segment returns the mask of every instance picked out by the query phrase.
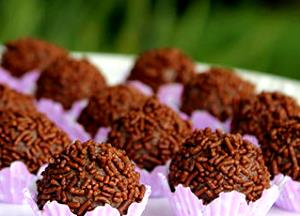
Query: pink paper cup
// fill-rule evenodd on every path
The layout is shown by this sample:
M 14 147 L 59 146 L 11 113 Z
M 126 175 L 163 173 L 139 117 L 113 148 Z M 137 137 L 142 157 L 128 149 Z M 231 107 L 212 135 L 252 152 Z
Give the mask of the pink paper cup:
M 281 174 L 274 176 L 273 182 L 276 184 L 283 181 L 283 178 L 285 182 L 281 190 L 280 196 L 276 202 L 276 206 L 282 209 L 294 212 L 300 213 L 300 182 L 294 180 L 288 176 L 285 176 Z
M 25 74 L 22 77 L 18 78 L 13 76 L 7 71 L 3 68 L 0 67 L 0 82 L 1 84 L 5 84 L 14 89 L 22 93 L 29 94 L 33 94 L 35 90 L 36 86 L 36 82 L 40 75 L 40 72 L 36 71 L 32 71 Z
M 44 206 L 42 210 L 39 209 L 37 205 L 35 200 L 36 194 L 36 192 L 25 189 L 24 192 L 25 197 L 26 196 L 27 200 L 33 211 L 35 216 L 76 216 L 70 210 L 68 206 L 64 204 L 60 204 L 56 201 L 51 201 L 53 202 L 48 201 Z M 124 216 L 141 216 L 148 202 L 149 197 L 151 193 L 151 188 L 148 186 L 146 186 L 146 191 L 143 200 L 139 203 L 132 203 L 129 207 L 127 214 Z M 119 211 L 115 208 L 107 204 L 104 206 L 99 206 L 93 210 L 89 212 L 86 213 L 85 216 L 120 216 L 120 215 Z
M 73 114 L 68 111 L 65 111 L 62 106 L 62 105 L 58 103 L 48 99 L 42 99 L 37 102 L 37 108 L 39 111 L 43 113 L 51 120 L 60 128 L 68 134 L 71 140 L 75 140 L 86 141 L 90 139 L 89 135 L 80 124 L 76 122 L 76 118 Z
M 168 162 L 166 165 L 157 166 L 150 172 L 144 169 L 141 169 L 136 166 L 136 171 L 140 173 L 141 179 L 141 183 L 145 185 L 149 185 L 151 188 L 151 198 L 159 198 L 164 197 L 164 188 L 162 184 L 161 183 L 161 175 L 166 176 L 168 172 L 169 164 Z
M 147 96 L 152 96 L 154 94 L 152 88 L 145 84 L 139 81 L 135 80 L 131 81 L 127 81 L 126 83 L 127 85 L 136 89 L 142 93 Z
M 24 163 L 20 161 L 14 161 L 10 166 L 10 167 L 3 168 L 0 172 L 0 203 L 13 204 L 26 204 L 27 200 L 23 192 L 24 189 L 32 187 L 37 179 L 37 176 L 30 173 Z M 40 172 L 45 169 L 42 166 L 39 172 Z
M 269 189 L 265 189 L 260 199 L 256 200 L 255 202 L 251 202 L 247 203 L 245 195 L 237 191 L 225 192 L 220 193 L 219 197 L 215 199 L 210 203 L 206 205 L 187 187 L 180 185 L 176 186 L 175 191 L 171 193 L 167 180 L 164 176 L 161 176 L 161 180 L 164 186 L 166 196 L 168 199 L 173 211 L 176 216 L 241 216 L 265 216 L 269 211 L 279 196 L 280 192 L 278 185 L 273 184 Z

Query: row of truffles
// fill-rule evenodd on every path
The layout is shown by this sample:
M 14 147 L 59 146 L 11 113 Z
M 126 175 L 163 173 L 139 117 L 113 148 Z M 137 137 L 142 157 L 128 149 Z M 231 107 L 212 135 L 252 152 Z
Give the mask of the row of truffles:
M 125 215 L 130 205 L 134 202 L 142 202 L 146 192 L 146 187 L 140 183 L 140 174 L 135 171 L 135 165 L 124 152 L 106 143 L 99 144 L 91 140 L 83 143 L 76 141 L 72 143 L 67 134 L 60 129 L 44 115 L 36 110 L 33 98 L 15 91 L 4 85 L 0 85 L 0 170 L 10 166 L 13 161 L 22 161 L 31 173 L 36 174 L 43 165 L 48 164 L 46 170 L 42 173 L 42 177 L 37 183 L 37 201 L 38 207 L 42 210 L 45 204 L 49 201 L 56 201 L 62 204 L 66 204 L 74 214 L 81 216 L 99 206 L 103 206 L 107 204 L 117 209 L 121 215 Z
M 148 97 L 136 90 L 123 84 L 111 87 L 106 86 L 105 80 L 98 69 L 85 60 L 76 60 L 69 56 L 65 51 L 46 43 L 29 39 L 22 39 L 7 44 L 1 64 L 5 68 L 15 76 L 20 76 L 30 70 L 39 69 L 41 74 L 37 82 L 36 98 L 49 98 L 62 104 L 65 109 L 70 109 L 74 102 L 87 98 L 91 99 L 77 121 L 94 137 L 100 127 L 109 127 L 108 144 L 99 145 L 91 141 L 84 143 L 76 142 L 71 146 L 69 138 L 44 116 L 36 112 L 29 112 L 31 97 L 20 96 L 20 102 L 9 103 L 19 94 L 3 87 L 3 104 L 10 108 L 0 110 L 0 168 L 7 167 L 13 160 L 23 160 L 34 174 L 41 165 L 49 161 L 50 156 L 55 155 L 43 175 L 43 179 L 38 182 L 38 204 L 41 209 L 46 202 L 54 200 L 67 204 L 75 214 L 81 215 L 99 205 L 110 204 L 124 214 L 131 203 L 141 201 L 146 188 L 139 184 L 139 176 L 135 171 L 131 159 L 139 168 L 151 171 L 160 165 L 164 165 L 171 159 L 168 181 L 172 191 L 179 183 L 191 188 L 192 192 L 206 204 L 211 202 L 222 192 L 235 190 L 245 194 L 247 201 L 255 201 L 261 197 L 263 190 L 270 187 L 270 178 L 279 173 L 289 175 L 295 180 L 300 180 L 300 153 L 299 149 L 300 131 L 300 109 L 295 100 L 283 94 L 266 92 L 256 94 L 254 85 L 242 79 L 230 69 L 212 68 L 202 73 L 196 73 L 195 63 L 178 49 L 155 49 L 141 54 L 137 59 L 129 75 L 128 80 L 139 80 L 150 86 L 156 93 L 161 85 L 176 82 L 182 83 L 183 87 L 180 110 L 190 115 L 195 110 L 206 110 L 222 121 L 232 119 L 230 135 L 219 131 L 213 132 L 209 129 L 192 132 L 192 126 L 169 107 L 160 103 L 155 97 Z M 262 148 L 258 148 L 242 139 L 240 134 L 255 134 Z M 25 55 L 25 51 L 32 54 Z
M 68 52 L 57 46 L 40 40 L 29 38 L 24 38 L 6 43 L 4 52 L 1 61 L 1 66 L 14 76 L 19 77 L 30 71 L 37 70 L 41 73 L 37 83 L 36 91 L 35 95 L 37 99 L 46 98 L 56 101 L 62 104 L 65 109 L 70 109 L 75 102 L 83 99 L 87 99 L 92 95 L 99 91 L 107 85 L 105 79 L 99 70 L 92 64 L 86 60 L 75 59 L 69 56 Z

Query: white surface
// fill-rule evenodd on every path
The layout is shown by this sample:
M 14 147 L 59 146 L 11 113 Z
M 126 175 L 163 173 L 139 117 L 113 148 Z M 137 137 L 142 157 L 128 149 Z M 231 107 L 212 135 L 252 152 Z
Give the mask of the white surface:
M 103 73 L 107 79 L 109 84 L 115 84 L 121 82 L 127 75 L 132 65 L 132 57 L 118 55 L 96 54 L 78 54 L 77 52 L 76 56 L 80 57 L 84 56 L 88 58 L 95 64 L 100 67 Z M 299 103 L 300 99 L 300 94 L 296 94 L 300 92 L 300 82 L 287 79 L 275 76 L 272 76 L 260 73 L 246 71 L 244 70 L 237 70 L 243 77 L 251 81 L 256 84 L 259 91 L 264 90 L 278 90 L 295 97 Z M 144 215 L 147 216 L 171 216 L 173 215 L 167 202 L 165 199 L 153 199 L 149 201 L 149 202 Z M 29 216 L 33 214 L 28 206 L 20 206 L 12 205 L 0 204 L 0 216 L 8 216 L 6 215 L 15 216 Z M 292 213 L 273 208 L 268 215 L 271 216 L 295 216 L 300 214 Z M 203 64 L 199 64 L 197 67 L 200 72 L 209 66 Z

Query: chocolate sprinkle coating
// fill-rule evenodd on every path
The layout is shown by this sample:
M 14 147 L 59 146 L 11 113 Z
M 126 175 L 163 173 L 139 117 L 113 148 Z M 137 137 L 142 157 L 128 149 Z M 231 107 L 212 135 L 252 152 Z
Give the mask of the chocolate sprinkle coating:
M 234 113 L 231 126 L 231 131 L 236 133 L 247 134 L 255 135 L 261 143 L 265 138 L 265 134 L 269 131 L 279 123 L 295 117 L 300 117 L 300 109 L 296 101 L 292 98 L 282 93 L 276 92 L 263 92 L 253 97 L 241 100 L 234 107 Z
M 156 92 L 160 86 L 167 83 L 177 82 L 181 83 L 185 83 L 193 77 L 195 73 L 195 66 L 192 60 L 178 49 L 174 48 L 162 48 L 158 49 L 154 49 L 147 51 L 143 53 L 138 57 L 132 70 L 128 78 L 130 80 L 138 80 L 143 82 L 153 88 Z
M 262 154 L 260 149 L 256 147 L 251 143 L 242 139 L 241 135 L 237 134 L 225 134 L 218 130 L 213 133 L 211 129 L 207 128 L 203 130 L 196 130 L 185 142 L 181 150 L 172 158 L 168 179 L 172 191 L 174 191 L 176 186 L 180 184 L 191 189 L 194 194 L 200 199 L 202 199 L 205 205 L 217 198 L 221 192 L 229 192 L 234 190 L 245 194 L 247 201 L 254 201 L 260 198 L 264 189 L 269 188 L 270 184 L 270 175 L 264 163 Z
M 13 76 L 20 77 L 27 72 L 37 69 L 38 70 L 42 70 L 49 65 L 56 59 L 61 56 L 66 56 L 68 52 L 61 48 L 47 42 L 41 40 L 30 38 L 22 38 L 14 41 L 10 41 L 5 44 L 6 48 L 3 54 L 1 66 L 9 71 Z
M 36 96 L 38 99 L 43 98 L 48 98 L 61 103 L 65 109 L 70 109 L 74 102 L 82 99 L 86 99 L 95 93 L 98 92 L 106 86 L 105 80 L 98 69 L 93 65 L 86 60 L 78 60 L 70 58 L 60 58 L 44 70 L 37 82 L 37 89 Z
M 91 97 L 87 106 L 82 112 L 78 120 L 78 122 L 84 126 L 87 132 L 88 132 L 93 136 L 95 135 L 100 127 L 106 127 L 111 126 L 114 120 L 116 120 L 127 113 L 129 110 L 137 108 L 141 106 L 145 101 L 147 97 L 134 88 L 124 85 L 119 85 L 115 86 L 109 87 L 103 89 L 99 94 L 96 94 Z
M 16 91 L 5 85 L 0 84 L 0 110 L 5 109 L 10 109 L 26 111 L 35 111 L 36 109 L 34 103 L 34 98 L 31 96 L 20 93 Z
M 190 114 L 194 111 L 199 109 L 202 110 L 206 110 L 216 117 L 222 121 L 226 120 L 232 116 L 232 112 L 234 101 L 243 98 L 253 96 L 255 89 L 254 85 L 244 80 L 237 75 L 232 71 L 227 69 L 221 68 L 212 68 L 207 71 L 203 73 L 198 74 L 189 82 L 185 85 L 182 97 L 182 105 L 181 110 L 186 113 Z
M 186 137 L 191 134 L 191 127 L 190 123 L 183 120 L 173 110 L 162 104 L 155 98 L 149 98 L 140 109 L 131 111 L 125 116 L 115 121 L 109 134 L 108 139 L 111 144 L 116 147 L 125 150 L 128 156 L 141 168 L 151 171 L 158 165 L 163 165 L 180 149 L 181 145 Z
M 267 135 L 265 139 L 261 142 L 261 146 L 264 156 L 266 164 L 268 167 L 270 172 L 273 177 L 278 174 L 281 173 L 289 176 L 295 180 L 300 182 L 300 122 L 300 118 L 296 119 L 281 122 L 278 126 L 273 128 Z
M 134 202 L 141 202 L 145 193 L 145 186 L 139 183 L 140 175 L 135 170 L 134 164 L 128 158 L 123 151 L 117 149 L 106 143 L 98 144 L 91 140 L 83 143 L 78 141 L 68 146 L 60 155 L 56 155 L 42 174 L 42 179 L 37 182 L 37 187 L 38 191 L 37 202 L 41 210 L 46 202 L 55 200 L 63 204 L 67 204 L 73 213 L 80 216 L 92 210 L 98 206 L 102 206 L 108 204 L 115 208 L 117 208 L 122 215 L 126 214 L 129 206 Z
M 0 110 L 0 169 L 9 166 L 13 162 L 19 160 L 23 161 L 27 166 L 31 173 L 36 173 L 42 165 L 48 163 L 49 158 L 54 154 L 59 153 L 63 150 L 63 148 L 71 142 L 67 135 L 57 127 L 47 118 L 43 114 L 36 112 L 24 112 L 13 110 Z

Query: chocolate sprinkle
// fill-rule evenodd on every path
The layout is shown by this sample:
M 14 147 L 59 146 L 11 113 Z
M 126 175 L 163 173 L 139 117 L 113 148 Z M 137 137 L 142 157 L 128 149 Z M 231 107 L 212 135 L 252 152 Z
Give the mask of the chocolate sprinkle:
M 190 114 L 194 111 L 199 109 L 202 110 L 206 110 L 216 117 L 222 121 L 224 121 L 231 117 L 232 115 L 233 104 L 235 100 L 239 100 L 242 98 L 253 96 L 255 88 L 254 85 L 244 80 L 237 75 L 232 71 L 227 69 L 221 68 L 212 68 L 207 71 L 203 73 L 197 74 L 194 79 L 193 79 L 185 85 L 182 98 L 182 105 L 181 110 L 186 113 Z
M 96 94 L 90 98 L 89 103 L 85 109 L 82 112 L 78 120 L 78 122 L 84 126 L 87 132 L 94 136 L 97 132 L 100 127 L 107 127 L 111 125 L 114 120 L 116 120 L 127 113 L 131 109 L 137 108 L 143 104 L 147 97 L 134 88 L 129 87 L 125 85 L 119 85 L 115 86 L 109 87 L 103 89 L 99 94 Z
M 37 182 L 37 187 L 38 191 L 37 202 L 41 210 L 46 202 L 55 200 L 63 204 L 67 204 L 72 212 L 80 216 L 92 210 L 98 206 L 102 206 L 108 204 L 115 208 L 117 208 L 122 215 L 126 214 L 129 206 L 134 202 L 141 202 L 145 193 L 145 186 L 139 183 L 140 175 L 135 170 L 134 165 L 124 153 L 123 151 L 117 149 L 106 143 L 98 144 L 91 140 L 83 143 L 78 141 L 70 145 L 60 154 L 55 156 L 42 174 L 42 179 Z
M 183 141 L 191 132 L 191 125 L 187 122 L 182 120 L 173 110 L 162 104 L 155 98 L 149 98 L 143 106 L 139 109 L 130 111 L 127 115 L 115 121 L 109 134 L 108 140 L 113 146 L 125 150 L 129 157 L 141 168 L 151 171 L 157 166 L 165 164 L 180 148 Z
M 143 82 L 153 88 L 156 92 L 160 86 L 167 83 L 177 82 L 181 83 L 185 83 L 193 77 L 195 73 L 195 66 L 192 60 L 179 50 L 174 48 L 163 48 L 159 49 L 155 49 L 147 51 L 141 54 L 136 61 L 134 66 L 128 78 L 130 80 L 138 80 Z
M 264 156 L 266 164 L 268 167 L 270 172 L 273 177 L 278 174 L 281 173 L 289 176 L 295 180 L 300 182 L 300 118 L 291 120 L 284 121 L 279 124 L 271 130 L 261 144 L 262 149 Z
M 269 131 L 279 123 L 295 117 L 300 117 L 300 109 L 296 101 L 292 98 L 281 93 L 277 92 L 263 92 L 251 98 L 244 99 L 237 103 L 234 109 L 234 113 L 232 122 L 231 127 L 231 131 L 236 133 L 247 134 L 255 135 L 261 143 L 265 138 L 265 134 Z
M 254 201 L 260 198 L 264 189 L 270 187 L 270 175 L 264 163 L 262 154 L 260 149 L 256 147 L 251 143 L 242 139 L 241 135 L 237 134 L 225 134 L 218 130 L 213 133 L 211 129 L 207 128 L 203 130 L 196 130 L 185 142 L 181 150 L 172 158 L 168 179 L 172 191 L 174 191 L 176 186 L 180 184 L 190 188 L 194 194 L 206 204 L 218 197 L 221 192 L 237 191 L 245 194 L 247 201 Z
M 60 153 L 66 145 L 70 143 L 68 136 L 54 125 L 46 116 L 37 112 L 24 112 L 13 110 L 0 110 L 0 169 L 9 166 L 13 161 L 22 160 L 26 165 L 31 173 L 36 173 L 40 167 L 48 162 L 48 160 L 53 154 Z
M 1 65 L 10 72 L 13 76 L 19 77 L 23 75 L 27 72 L 37 69 L 42 70 L 49 65 L 56 59 L 61 56 L 66 56 L 67 52 L 63 49 L 47 42 L 41 40 L 29 38 L 22 38 L 17 40 L 8 42 L 6 44 L 6 49 L 3 54 L 2 61 Z
M 35 111 L 36 109 L 34 103 L 34 98 L 31 96 L 20 93 L 16 91 L 5 85 L 0 84 L 0 110 L 5 109 L 10 109 L 28 111 Z
M 48 98 L 61 103 L 65 109 L 70 109 L 74 102 L 79 100 L 86 99 L 95 93 L 98 92 L 106 86 L 104 77 L 103 77 L 98 69 L 86 60 L 77 60 L 70 58 L 60 58 L 44 70 L 37 82 L 37 87 L 36 98 Z

